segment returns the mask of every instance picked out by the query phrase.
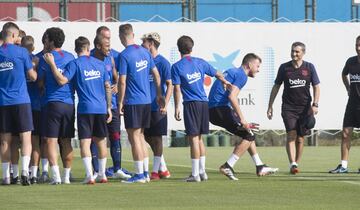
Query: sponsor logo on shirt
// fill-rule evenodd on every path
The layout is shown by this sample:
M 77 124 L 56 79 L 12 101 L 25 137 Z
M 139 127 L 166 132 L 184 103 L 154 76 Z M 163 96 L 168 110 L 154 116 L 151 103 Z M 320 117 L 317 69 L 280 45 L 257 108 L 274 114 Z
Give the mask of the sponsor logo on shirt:
M 84 74 L 86 78 L 85 77 L 86 82 L 88 80 L 96 79 L 101 77 L 101 75 L 100 71 L 92 70 L 88 71 L 84 70 Z
M 359 83 L 360 81 L 360 75 L 358 74 L 349 74 L 351 84 L 352 83 Z
M 197 72 L 192 73 L 194 74 L 186 74 L 188 81 L 189 84 L 191 84 L 201 79 L 201 73 Z
M 289 79 L 290 88 L 294 88 L 303 87 L 306 85 L 306 80 L 294 79 L 296 80 Z
M 148 62 L 147 60 L 141 60 L 137 62 L 136 61 L 136 66 L 137 70 L 136 71 L 138 72 L 143 70 L 147 68 Z
M 0 72 L 4 71 L 13 70 L 14 64 L 12 62 L 8 62 L 7 61 L 0 63 Z

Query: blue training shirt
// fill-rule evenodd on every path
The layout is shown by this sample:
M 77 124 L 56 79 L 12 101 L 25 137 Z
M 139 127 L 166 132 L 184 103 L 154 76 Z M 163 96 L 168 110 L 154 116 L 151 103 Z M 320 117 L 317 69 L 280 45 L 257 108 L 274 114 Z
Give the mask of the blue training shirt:
M 171 65 L 167 59 L 166 61 L 166 58 L 159 54 L 154 59 L 155 66 L 156 66 L 159 72 L 161 81 L 161 85 L 162 95 L 165 96 L 166 92 L 166 82 L 167 80 L 171 80 Z M 156 86 L 151 73 L 150 75 L 150 80 L 151 98 L 152 102 L 151 106 L 151 110 L 154 111 L 159 111 L 159 107 L 156 101 Z
M 106 96 L 105 89 L 105 82 L 109 81 L 109 77 L 105 69 L 105 66 L 103 62 L 91 56 L 81 56 L 75 60 L 71 61 L 66 67 L 65 72 L 62 74 L 70 81 L 74 84 L 79 98 L 79 104 L 78 102 L 77 112 L 81 114 L 106 114 L 107 112 Z
M 4 106 L 20 104 L 25 104 L 30 103 L 29 95 L 27 89 L 26 75 L 27 71 L 33 68 L 32 62 L 31 62 L 28 51 L 25 48 L 17 46 L 13 44 L 3 43 L 0 47 L 0 106 Z
M 141 46 L 137 45 L 130 45 L 125 48 L 119 55 L 119 75 L 126 75 L 126 88 L 124 100 L 124 104 L 128 105 L 145 104 L 151 104 L 150 84 L 149 80 L 150 72 L 155 66 L 153 59 L 149 51 Z
M 115 63 L 115 58 L 112 57 L 112 54 L 108 55 L 110 56 L 105 56 L 103 61 L 101 60 L 99 61 L 102 61 L 104 63 L 106 71 L 109 75 L 109 78 L 112 85 L 117 83 L 113 80 L 113 76 L 112 71 L 114 65 L 113 64 L 112 60 L 113 58 Z M 116 94 L 112 93 L 112 104 L 111 109 L 117 109 L 118 94 Z M 96 59 L 98 58 L 94 57 L 94 50 L 95 49 L 91 50 L 90 55 Z
M 209 64 L 204 60 L 196 57 L 186 56 L 179 61 L 172 65 L 171 74 L 173 85 L 180 85 L 181 90 L 183 97 L 183 102 L 190 101 L 208 101 L 204 88 L 203 84 L 204 82 L 204 78 L 205 74 L 206 74 L 212 77 L 215 76 L 217 71 Z
M 28 81 L 27 84 L 28 89 L 28 93 L 30 98 L 32 110 L 40 111 L 41 109 L 40 92 L 40 90 L 38 86 L 37 81 L 33 82 Z M 33 60 L 35 56 L 36 57 L 39 58 L 39 56 L 31 54 L 29 54 L 30 60 Z
M 39 75 L 39 79 L 44 77 L 45 87 L 44 103 L 46 104 L 51 101 L 62 102 L 68 104 L 74 104 L 74 89 L 72 84 L 68 83 L 62 86 L 57 83 L 54 77 L 50 67 L 42 57 L 39 62 L 39 70 L 38 68 Z M 63 73 L 67 64 L 76 58 L 70 53 L 64 50 L 58 51 L 54 50 L 50 52 L 53 54 L 56 66 L 61 73 Z
M 227 106 L 231 107 L 228 96 L 229 96 L 230 92 L 229 90 L 225 90 L 220 80 L 216 80 L 212 86 L 209 95 L 209 108 L 211 108 L 221 106 Z M 225 71 L 224 74 L 225 79 L 231 83 L 233 85 L 239 88 L 240 89 L 242 89 L 245 85 L 247 83 L 248 77 L 242 67 L 238 68 L 232 68 Z

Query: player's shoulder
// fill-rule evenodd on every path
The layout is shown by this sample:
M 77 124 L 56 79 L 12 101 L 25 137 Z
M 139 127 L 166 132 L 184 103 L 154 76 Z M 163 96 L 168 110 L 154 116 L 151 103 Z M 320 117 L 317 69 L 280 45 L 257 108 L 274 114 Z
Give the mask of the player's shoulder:
M 351 64 L 358 63 L 358 56 L 351 56 L 353 57 L 349 57 L 346 62 L 347 64 Z

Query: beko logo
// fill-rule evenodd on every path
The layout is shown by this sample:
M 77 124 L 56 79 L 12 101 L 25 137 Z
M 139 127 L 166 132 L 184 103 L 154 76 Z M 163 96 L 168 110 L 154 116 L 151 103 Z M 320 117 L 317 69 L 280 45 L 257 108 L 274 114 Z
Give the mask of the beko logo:
M 136 62 L 136 68 L 138 68 L 137 71 L 138 72 L 146 68 L 147 68 L 148 62 L 147 60 L 143 60 Z
M 84 70 L 84 74 L 86 78 L 84 79 L 86 80 L 90 80 L 98 78 L 100 78 L 101 74 L 101 73 L 100 71 L 92 70 L 88 71 Z
M 188 83 L 191 84 L 201 79 L 201 73 L 197 72 L 192 73 L 194 74 L 186 74 L 187 78 L 189 81 Z
M 289 83 L 291 86 L 290 88 L 304 87 L 306 84 L 306 80 L 302 80 L 298 79 L 295 80 L 289 79 Z
M 0 71 L 5 71 L 12 70 L 14 66 L 12 62 L 8 62 L 7 61 L 0 63 Z

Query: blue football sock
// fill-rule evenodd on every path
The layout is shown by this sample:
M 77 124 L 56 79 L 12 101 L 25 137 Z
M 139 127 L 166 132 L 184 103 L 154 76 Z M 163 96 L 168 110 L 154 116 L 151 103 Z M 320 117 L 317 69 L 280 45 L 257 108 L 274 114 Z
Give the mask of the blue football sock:
M 98 157 L 98 152 L 97 148 L 96 143 L 92 141 L 90 147 L 92 158 L 92 164 L 94 172 L 97 172 L 98 174 L 99 170 Z
M 110 139 L 110 148 L 111 156 L 113 161 L 113 165 L 114 171 L 115 172 L 120 169 L 121 169 L 121 146 L 120 139 Z

